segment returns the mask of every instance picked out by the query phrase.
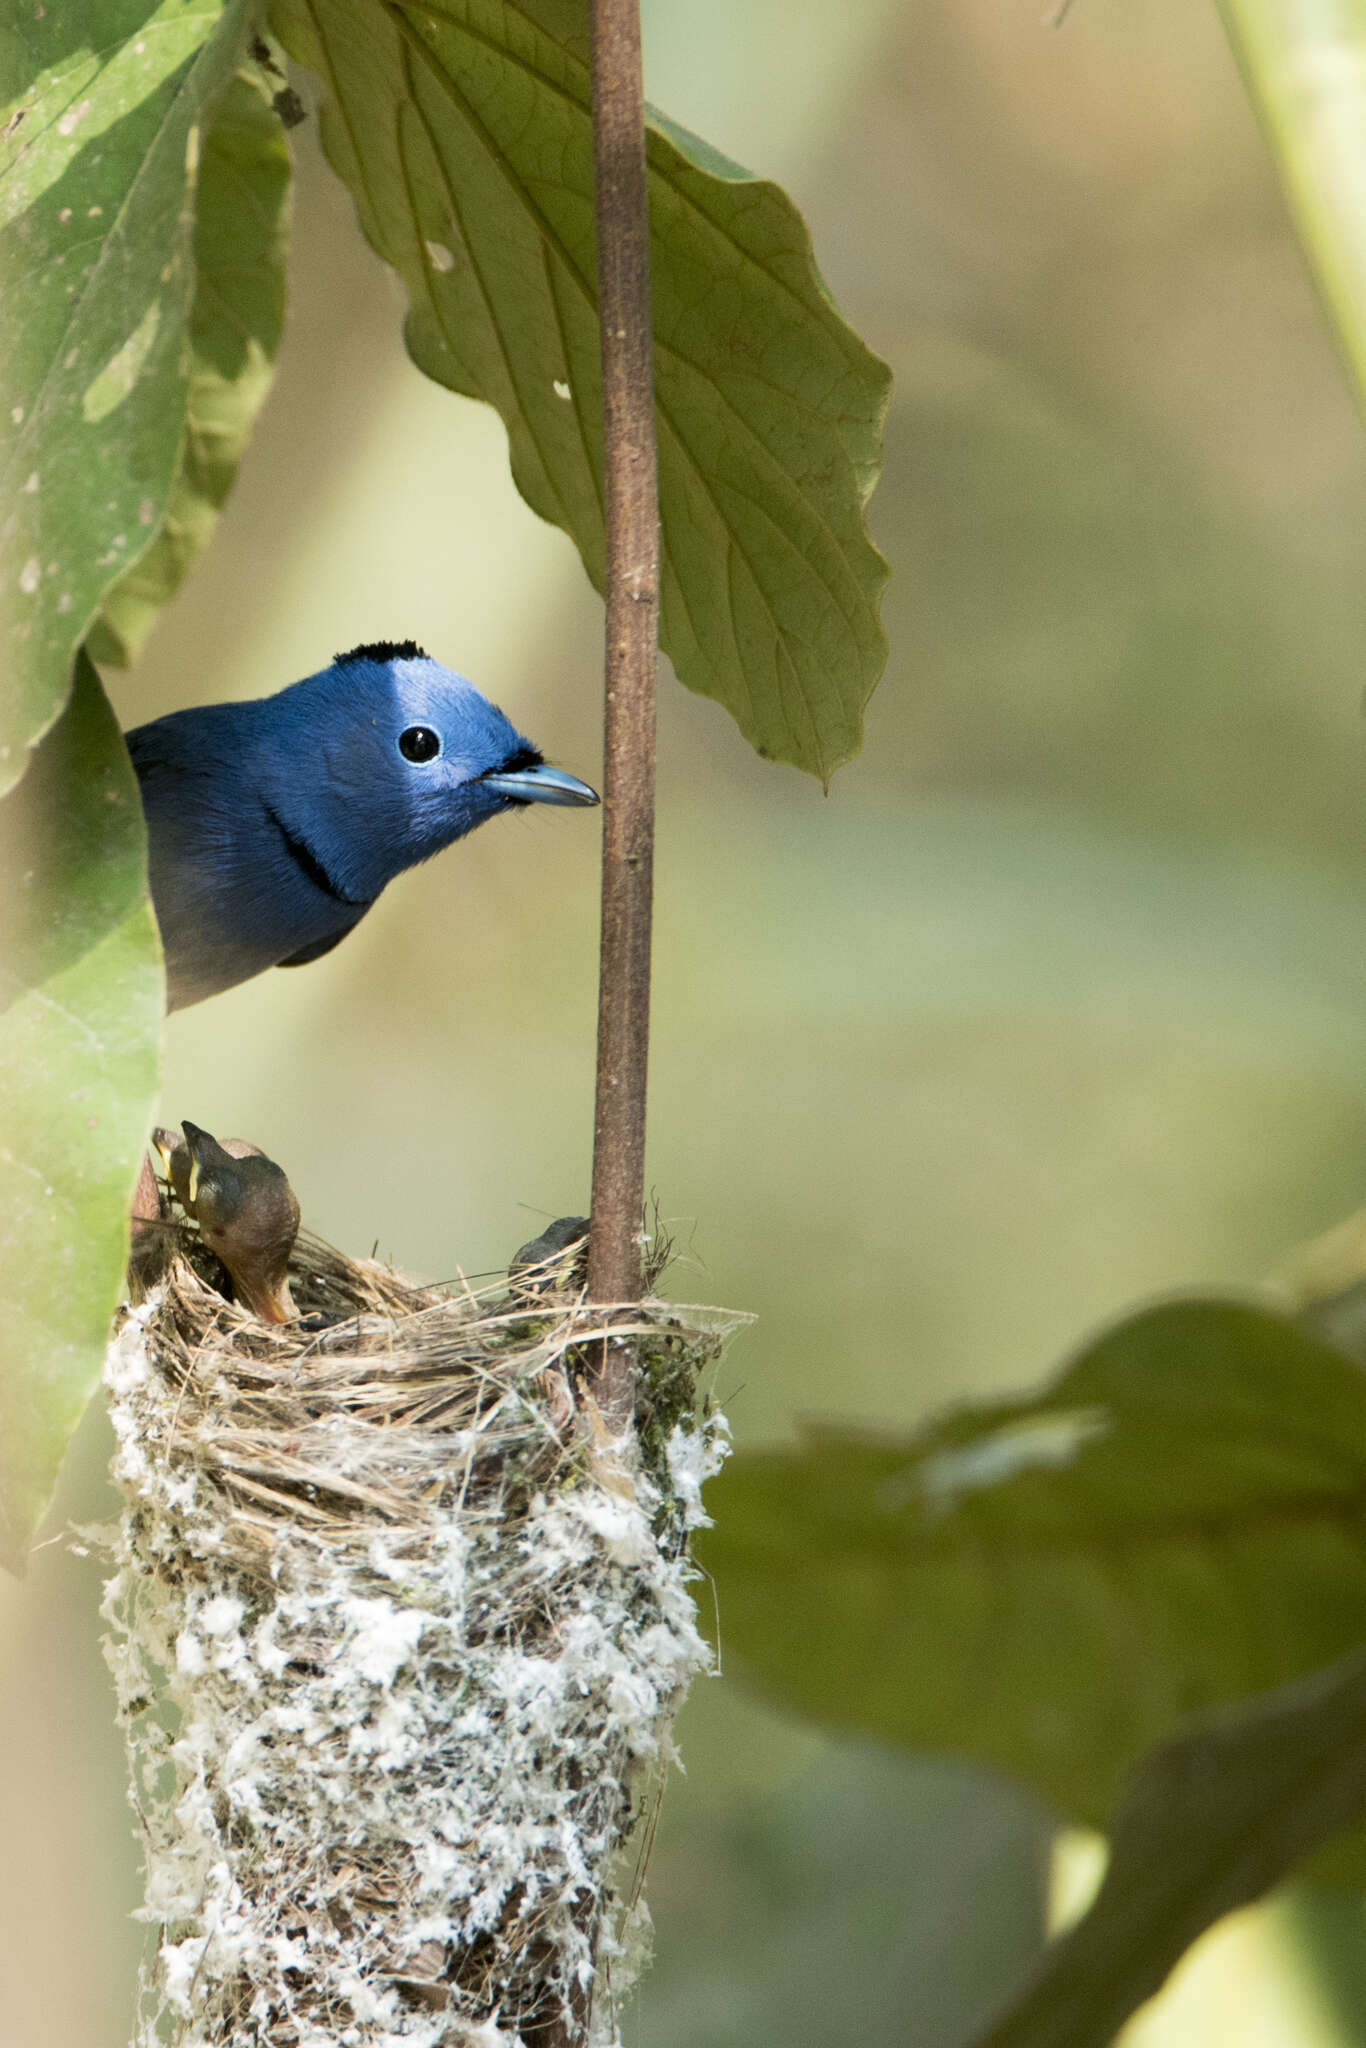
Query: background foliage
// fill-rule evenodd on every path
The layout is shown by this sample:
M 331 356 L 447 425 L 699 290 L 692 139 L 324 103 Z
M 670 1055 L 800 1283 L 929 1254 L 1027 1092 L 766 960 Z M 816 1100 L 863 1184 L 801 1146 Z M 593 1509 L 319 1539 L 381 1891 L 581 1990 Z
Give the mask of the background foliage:
M 0 46 L 0 268 L 6 280 L 0 467 L 11 506 L 0 529 L 0 636 L 11 679 L 0 730 L 0 797 L 67 701 L 74 652 L 86 637 L 97 660 L 128 662 L 209 538 L 270 381 L 281 330 L 290 167 L 283 126 L 306 113 L 246 0 L 111 0 L 76 19 L 37 7 Z M 759 751 L 828 778 L 859 746 L 862 706 L 886 658 L 875 605 L 887 572 L 861 521 L 878 465 L 889 372 L 842 322 L 812 262 L 809 234 L 786 195 L 659 116 L 646 121 L 661 483 L 662 642 L 684 681 L 724 702 Z M 361 229 L 408 289 L 407 348 L 425 375 L 495 405 L 509 432 L 513 474 L 527 503 L 567 531 L 599 586 L 605 557 L 586 0 L 459 0 L 435 13 L 365 0 L 278 0 L 270 19 L 310 77 L 327 158 L 352 190 Z M 81 1125 L 55 1067 L 27 1059 L 18 1010 L 0 1002 L 0 1057 L 32 1097 L 30 1121 L 54 1130 L 46 1162 L 28 1144 L 0 1155 L 0 1237 L 16 1344 L 5 1364 L 9 1409 L 24 1420 L 18 1457 L 0 1436 L 0 1506 L 11 1564 L 22 1553 L 57 1470 L 34 1446 L 60 1447 L 82 1392 L 93 1392 L 121 1272 L 119 1179 L 131 1191 L 151 1110 L 151 1062 L 111 1116 Z M 10 861 L 36 914 L 66 917 L 70 876 L 44 867 L 42 834 Z M 113 1198 L 100 1230 L 85 1232 L 63 1168 L 82 1146 Z M 129 1030 L 160 983 L 159 947 L 144 919 L 140 986 L 123 976 Z M 55 1307 L 42 1275 L 50 1263 L 76 1272 L 77 1316 Z M 29 989 L 38 969 L 20 952 L 5 967 L 16 988 Z M 36 1227 L 49 1253 L 40 1269 L 21 1250 Z
M 839 302 L 899 374 L 876 536 L 900 573 L 889 598 L 893 667 L 870 712 L 870 746 L 828 799 L 749 760 L 709 705 L 666 699 L 652 1172 L 690 1258 L 676 1289 L 757 1307 L 761 1320 L 722 1387 L 744 1443 L 780 1444 L 803 1413 L 912 1428 L 945 1398 L 1019 1388 L 1141 1295 L 1197 1282 L 1243 1283 L 1360 1200 L 1363 836 L 1357 715 L 1365 477 L 1356 425 L 1216 19 L 1168 0 L 1123 15 L 1077 6 L 1062 32 L 977 0 L 935 18 L 864 0 L 841 11 L 751 3 L 689 20 L 647 9 L 652 96 L 733 154 L 783 178 L 805 210 Z M 336 958 L 173 1020 L 164 1108 L 262 1140 L 290 1167 L 314 1227 L 434 1273 L 499 1263 L 535 1215 L 578 1206 L 591 1085 L 592 845 L 529 819 L 410 879 Z M 512 498 L 500 429 L 414 381 L 395 339 L 402 306 L 355 238 L 345 199 L 311 176 L 301 189 L 297 283 L 278 387 L 208 560 L 116 696 L 126 718 L 281 682 L 355 639 L 412 631 L 488 684 L 557 760 L 593 772 L 598 619 L 567 548 Z M 692 1775 L 668 1789 L 650 1881 L 663 1952 L 631 2024 L 643 2044 L 822 2041 L 876 2028 L 927 2043 L 959 2041 L 1039 1940 L 1048 1826 L 1026 1797 L 966 1768 L 828 1740 L 748 1703 L 731 1676 L 700 1693 L 681 1732 Z M 89 1576 L 47 1552 L 23 1594 L 4 1588 L 3 1727 L 13 1851 L 0 1880 L 7 1963 L 0 2040 L 85 2044 L 118 2035 L 128 2005 L 132 1858 L 93 1636 Z M 1139 2028 L 1169 2041 L 1334 2039 L 1288 1956 L 1301 1927 L 1285 1910 L 1224 1932 L 1229 1970 L 1199 1959 Z M 89 1969 L 63 1966 L 79 1921 Z

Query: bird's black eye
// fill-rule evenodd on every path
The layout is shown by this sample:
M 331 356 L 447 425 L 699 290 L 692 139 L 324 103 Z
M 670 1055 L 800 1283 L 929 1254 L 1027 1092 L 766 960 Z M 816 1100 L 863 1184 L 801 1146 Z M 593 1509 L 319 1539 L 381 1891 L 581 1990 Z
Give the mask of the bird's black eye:
M 425 763 L 436 757 L 441 752 L 441 741 L 439 735 L 432 729 L 420 724 L 403 730 L 398 741 L 399 750 L 408 761 L 415 763 Z

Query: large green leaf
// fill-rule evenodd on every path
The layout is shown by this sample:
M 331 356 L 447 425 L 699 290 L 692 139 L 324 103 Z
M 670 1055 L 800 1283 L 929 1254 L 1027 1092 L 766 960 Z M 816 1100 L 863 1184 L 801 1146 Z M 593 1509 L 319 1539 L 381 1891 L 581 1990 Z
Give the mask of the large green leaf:
M 1310 1673 L 1366 1640 L 1366 1376 L 1355 1362 L 1288 1320 L 1236 1302 L 1196 1301 L 1157 1306 L 1103 1336 L 1037 1399 L 958 1411 L 906 1442 L 818 1435 L 796 1451 L 736 1456 L 708 1496 L 716 1524 L 698 1550 L 717 1580 L 727 1669 L 825 1722 L 988 1762 L 1034 1787 L 1070 1818 L 1108 1825 L 1127 1771 L 1186 1715 Z
M 240 72 L 217 104 L 201 160 L 194 226 L 195 295 L 190 331 L 190 372 L 182 459 L 156 540 L 108 595 L 87 647 L 96 659 L 123 664 L 135 658 L 162 609 L 208 542 L 260 408 L 268 392 L 283 326 L 290 159 L 284 131 L 259 72 Z
M 1366 403 L 1366 14 L 1357 0 L 1220 0 L 1221 13 L 1280 173 L 1287 201 L 1355 381 L 1359 400 Z
M 51 1490 L 64 1446 L 93 1390 L 126 1259 L 129 1203 L 155 1094 L 164 990 L 157 933 L 146 890 L 144 822 L 131 763 L 94 671 L 82 655 L 68 708 L 38 746 L 22 782 L 0 808 L 0 1179 L 0 1558 L 16 1566 Z
M 1091 1911 L 1048 1952 L 1027 1991 L 979 2040 L 976 2048 L 1106 2048 L 1125 2019 L 1154 1993 L 1191 1943 L 1219 1918 L 1272 1888 L 1323 1842 L 1366 1819 L 1366 1654 L 1357 1653 L 1325 1672 L 1257 1698 L 1240 1710 L 1182 1733 L 1144 1760 L 1117 1815 L 1106 1876 Z
M 151 543 L 163 518 L 185 428 L 194 197 L 206 119 L 235 71 L 249 0 L 97 0 L 10 10 L 0 34 L 0 632 L 7 686 L 0 694 L 0 1346 L 0 1554 L 15 1562 L 49 1491 L 64 1442 L 94 1383 L 126 1252 L 127 1208 L 154 1095 L 162 988 L 158 946 L 145 891 L 142 821 L 131 769 L 89 664 L 66 716 L 75 653 L 106 592 Z
M 23 773 L 28 750 L 56 719 L 69 691 L 73 656 L 106 591 L 151 542 L 163 515 L 184 431 L 187 325 L 193 292 L 192 233 L 194 185 L 207 109 L 233 74 L 248 0 L 104 0 L 100 3 L 10 9 L 0 36 L 0 504 L 0 638 L 8 685 L 0 696 L 0 794 Z
M 815 269 L 806 228 L 786 197 L 656 116 L 648 137 L 662 535 L 664 645 L 684 683 L 726 704 L 758 751 L 826 777 L 860 745 L 863 706 L 886 658 L 876 607 L 886 568 L 864 533 L 862 510 L 876 473 L 889 376 L 838 317 Z M 448 0 L 410 5 L 368 0 L 277 0 L 273 17 L 287 49 L 324 79 L 323 136 L 331 160 L 352 191 L 366 236 L 402 277 L 410 298 L 407 345 L 424 372 L 454 390 L 494 403 L 508 429 L 515 480 L 531 507 L 572 535 L 597 586 L 603 581 L 602 472 L 589 79 L 583 0 Z

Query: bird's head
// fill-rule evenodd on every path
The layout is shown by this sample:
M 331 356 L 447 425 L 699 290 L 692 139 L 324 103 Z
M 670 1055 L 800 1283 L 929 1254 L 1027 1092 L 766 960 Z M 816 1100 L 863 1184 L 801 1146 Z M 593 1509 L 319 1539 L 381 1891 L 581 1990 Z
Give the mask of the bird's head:
M 329 668 L 261 703 L 261 715 L 270 727 L 270 794 L 277 813 L 346 896 L 366 902 L 403 869 L 434 854 L 500 812 L 538 802 L 579 806 L 598 803 L 589 785 L 544 763 L 541 755 L 473 685 L 408 642 L 367 644 L 338 656 Z

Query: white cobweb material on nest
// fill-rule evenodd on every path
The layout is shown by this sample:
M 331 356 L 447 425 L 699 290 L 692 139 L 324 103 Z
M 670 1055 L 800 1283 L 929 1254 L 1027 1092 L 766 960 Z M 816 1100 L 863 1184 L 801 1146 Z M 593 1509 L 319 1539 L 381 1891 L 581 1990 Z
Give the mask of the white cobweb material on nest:
M 113 1471 L 126 1496 L 104 1608 L 146 1862 L 145 1917 L 162 1930 L 144 1977 L 135 2048 L 432 2048 L 572 2038 L 588 2017 L 594 2044 L 616 2042 L 615 2003 L 645 1946 L 645 1916 L 611 1899 L 611 1871 L 653 1767 L 669 1761 L 671 1721 L 689 1681 L 712 1664 L 695 1624 L 685 1532 L 703 1521 L 699 1485 L 725 1454 L 722 1418 L 667 1414 L 641 1457 L 610 1444 L 591 1402 L 566 1419 L 567 1383 L 547 1361 L 546 1315 L 488 1371 L 470 1365 L 467 1310 L 441 1303 L 407 1323 L 372 1315 L 345 1356 L 289 1358 L 280 1339 L 219 1302 L 187 1347 L 174 1315 L 198 1283 L 183 1272 L 179 1298 L 160 1291 L 128 1313 L 109 1350 L 105 1377 L 118 1444 Z M 463 1322 L 458 1365 L 437 1328 L 443 1313 Z M 393 1399 L 395 1385 L 421 1396 L 420 1425 Z M 720 1347 L 693 1334 L 695 1357 Z

